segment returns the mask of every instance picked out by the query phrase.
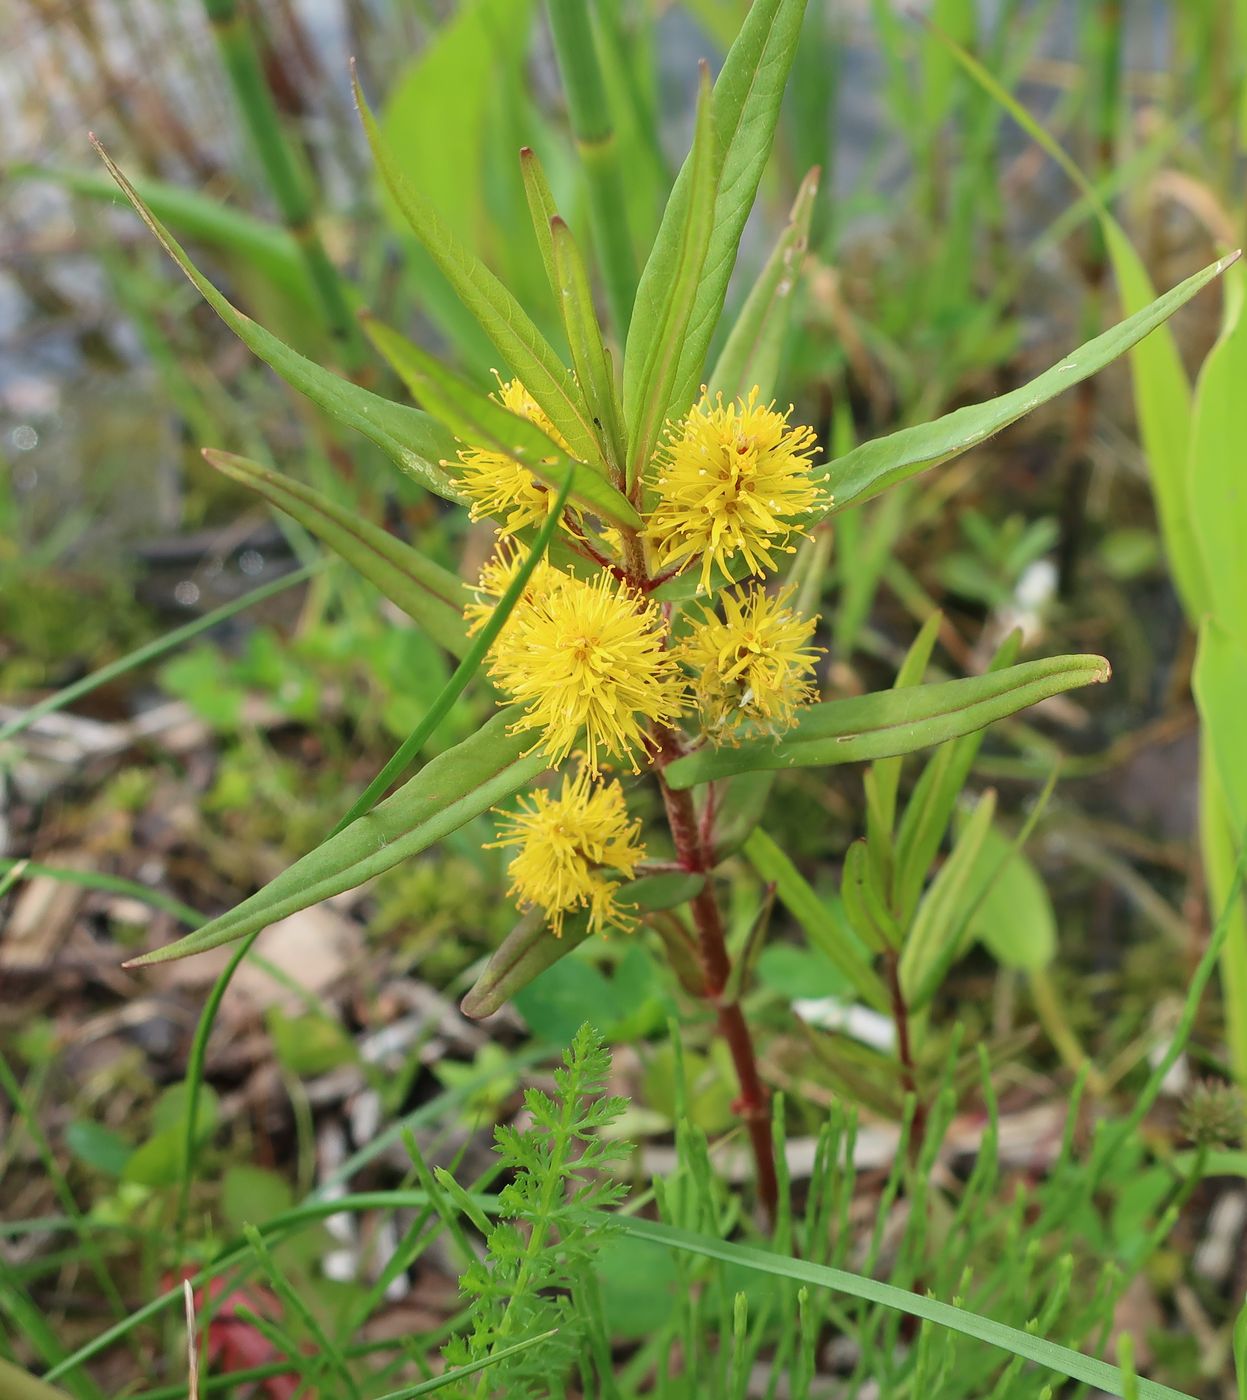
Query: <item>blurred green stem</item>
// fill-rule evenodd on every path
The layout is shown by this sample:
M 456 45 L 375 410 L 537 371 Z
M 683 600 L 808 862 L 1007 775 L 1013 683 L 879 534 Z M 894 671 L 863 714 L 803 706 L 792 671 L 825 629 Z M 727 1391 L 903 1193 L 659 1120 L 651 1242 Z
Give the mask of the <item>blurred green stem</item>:
M 340 275 L 326 253 L 315 224 L 308 177 L 283 132 L 281 119 L 266 79 L 248 19 L 235 0 L 203 0 L 234 95 L 281 216 L 300 251 L 319 301 L 325 326 L 337 343 L 347 369 L 357 368 L 363 361 L 363 341 Z
M 630 236 L 627 200 L 615 134 L 592 33 L 587 0 L 548 0 L 549 20 L 575 141 L 586 173 L 592 231 L 602 271 L 610 317 L 619 344 L 624 344 L 636 289 L 636 264 Z

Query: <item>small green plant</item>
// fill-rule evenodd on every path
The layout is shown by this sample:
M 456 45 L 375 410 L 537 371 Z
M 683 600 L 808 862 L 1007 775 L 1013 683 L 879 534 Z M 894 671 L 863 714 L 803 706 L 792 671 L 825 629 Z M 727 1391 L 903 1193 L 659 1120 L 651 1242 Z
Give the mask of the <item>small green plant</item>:
M 364 432 L 425 487 L 497 522 L 499 548 L 473 593 L 431 560 L 293 479 L 219 452 L 208 460 L 298 518 L 416 618 L 461 664 L 423 722 L 322 845 L 228 915 L 139 961 L 165 960 L 255 934 L 268 923 L 389 869 L 512 795 L 551 767 L 563 770 L 559 787 L 536 790 L 505 818 L 499 841 L 516 847 L 511 888 L 527 912 L 465 1003 L 474 1014 L 488 1013 L 593 932 L 647 922 L 658 932 L 687 991 L 704 1001 L 732 1055 L 741 1117 L 754 1151 L 760 1200 L 773 1217 L 778 1195 L 767 1098 L 715 887 L 715 871 L 758 821 L 775 772 L 865 759 L 883 760 L 972 733 L 1047 696 L 1108 677 L 1101 657 L 1073 655 L 1011 665 L 969 678 L 848 699 L 815 700 L 812 608 L 825 560 L 818 524 L 959 453 L 1127 350 L 1223 269 L 1216 263 L 1018 391 L 815 464 L 815 436 L 774 408 L 754 360 L 782 331 L 788 303 L 749 298 L 715 361 L 708 359 L 742 230 L 766 163 L 805 8 L 801 0 L 769 0 L 752 6 L 713 86 L 701 76 L 694 142 L 641 273 L 627 326 L 598 319 L 586 261 L 531 150 L 520 154 L 535 239 L 561 312 L 570 364 L 405 178 L 360 93 L 360 112 L 381 172 L 414 233 L 511 370 L 495 397 L 371 317 L 365 329 L 425 409 L 393 404 L 297 355 L 235 309 L 200 275 L 111 160 L 104 161 L 150 227 L 213 307 L 252 349 L 331 414 Z M 471 678 L 484 667 L 510 709 L 432 760 L 384 801 Z M 674 859 L 656 862 L 611 764 L 655 777 Z M 864 1001 L 886 1010 L 896 999 L 856 942 L 840 939 L 834 953 Z M 571 92 L 597 82 L 589 51 L 567 42 L 573 6 L 549 11 Z M 907 903 L 868 947 L 888 968 L 910 959 Z M 759 585 L 791 553 L 795 560 L 780 594 Z M 618 291 L 624 270 L 609 266 L 605 281 Z

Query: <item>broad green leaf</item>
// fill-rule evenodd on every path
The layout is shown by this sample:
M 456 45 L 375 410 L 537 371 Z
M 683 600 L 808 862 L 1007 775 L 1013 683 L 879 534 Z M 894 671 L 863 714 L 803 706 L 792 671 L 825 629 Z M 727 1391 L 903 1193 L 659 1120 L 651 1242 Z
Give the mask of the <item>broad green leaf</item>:
M 213 449 L 204 449 L 204 457 L 215 469 L 253 490 L 304 525 L 422 627 L 437 642 L 458 657 L 464 655 L 469 645 L 462 610 L 469 597 L 458 577 L 427 559 L 421 552 L 297 480 L 242 457 Z
M 499 98 L 501 65 L 523 66 L 531 24 L 532 0 L 466 0 L 445 23 L 439 23 L 411 61 L 399 73 L 388 90 L 379 117 L 379 127 L 390 150 L 401 151 L 405 173 L 459 237 L 477 246 L 489 222 L 484 204 L 486 147 L 489 109 Z
M 1192 392 L 1175 339 L 1167 329 L 1131 349 L 1131 364 L 1140 436 L 1148 462 L 1167 556 L 1187 617 L 1195 621 L 1208 609 L 1206 583 L 1191 522 L 1188 465 L 1192 420 Z M 1094 186 L 1062 147 L 982 63 L 937 28 L 933 32 L 962 67 L 1020 125 L 1068 176 L 1096 214 L 1117 281 L 1124 311 L 1137 315 L 1155 301 L 1155 292 L 1140 256 Z M 1217 266 L 1226 266 L 1238 256 L 1236 252 Z
M 1247 695 L 1247 645 L 1215 619 L 1206 619 L 1200 630 L 1199 645 L 1193 677 L 1193 687 L 1204 730 L 1226 802 L 1232 830 L 1243 830 L 1247 823 L 1247 726 L 1243 722 L 1243 708 Z
M 662 418 L 688 411 L 705 374 L 707 353 L 721 312 L 743 230 L 772 146 L 776 124 L 805 9 L 805 0 L 755 0 L 747 13 L 714 85 L 712 110 L 721 162 L 710 240 L 671 395 L 662 410 Z M 666 322 L 667 303 L 692 193 L 694 160 L 691 155 L 676 178 L 657 237 L 639 282 L 624 363 L 624 401 L 627 420 L 632 426 L 643 401 L 642 384 L 653 349 Z M 630 431 L 630 462 L 637 435 Z
M 792 1256 L 716 1238 L 638 1216 L 612 1216 L 620 1233 L 667 1250 L 676 1250 L 786 1280 L 845 1294 L 934 1324 L 989 1345 L 1117 1397 L 1125 1396 L 1120 1370 L 1113 1366 L 1028 1332 L 999 1323 L 964 1306 L 949 1304 L 924 1294 L 913 1293 L 872 1278 Z M 1193 1400 L 1190 1396 L 1161 1384 L 1140 1379 L 1138 1383 L 1139 1400 Z
M 372 440 L 406 473 L 437 494 L 455 500 L 460 498 L 439 462 L 455 453 L 452 435 L 423 412 L 378 396 L 322 367 L 291 349 L 232 305 L 195 267 L 172 235 L 162 226 L 100 144 L 94 145 L 110 173 L 154 235 L 213 309 L 245 345 L 288 383 L 331 416 Z
M 981 851 L 995 813 L 995 791 L 989 789 L 979 800 L 969 821 L 953 846 L 952 851 L 920 902 L 901 953 L 899 972 L 902 990 L 909 1008 L 916 1010 L 925 1005 L 934 991 L 929 974 L 938 965 L 948 966 L 955 957 L 963 926 L 960 915 L 973 891 L 973 882 Z
M 930 423 L 907 428 L 859 447 L 830 464 L 828 481 L 835 497 L 832 511 L 863 503 L 891 487 L 956 456 L 983 441 L 1053 397 L 1085 379 L 1133 347 L 1233 263 L 1238 255 L 1233 253 L 1193 275 L 1149 305 L 1087 343 L 1023 387 L 984 403 L 960 408 Z
M 630 905 L 641 911 L 659 911 L 677 907 L 696 897 L 704 886 L 707 878 L 704 874 L 672 871 L 640 877 L 623 885 L 617 895 L 620 903 Z
M 239 260 L 263 279 L 311 310 L 317 306 L 316 296 L 296 240 L 289 231 L 222 203 L 219 199 L 155 179 L 137 179 L 132 184 L 154 216 L 177 231 Z M 32 179 L 50 181 L 84 197 L 113 203 L 117 197 L 114 180 L 92 172 L 19 165 L 6 169 L 7 179 Z
M 509 716 L 499 713 L 470 738 L 432 759 L 398 791 L 296 862 L 236 908 L 169 946 L 135 959 L 131 965 L 143 965 L 182 957 L 238 939 L 309 906 L 361 884 L 422 851 L 536 778 L 548 764 L 543 754 L 531 750 L 531 736 L 508 734 Z
M 601 465 L 601 456 L 592 425 L 571 373 L 511 292 L 465 245 L 432 205 L 410 185 L 384 139 L 356 79 L 354 91 L 365 130 L 374 157 L 386 183 L 415 234 L 510 367 L 551 420 L 578 459 Z
M 1224 910 L 1227 932 L 1220 953 L 1220 970 L 1227 1023 L 1226 1036 L 1235 1077 L 1240 1084 L 1247 1083 L 1247 908 L 1241 894 L 1231 900 L 1235 893 L 1239 834 L 1244 827 L 1232 824 L 1230 800 L 1224 789 L 1210 735 L 1209 704 L 1216 704 L 1214 680 L 1209 676 L 1206 659 L 1197 658 L 1195 689 L 1205 727 L 1201 739 L 1199 791 L 1201 852 L 1208 880 L 1211 908 Z
M 825 955 L 848 980 L 863 999 L 878 1010 L 885 1011 L 891 1006 L 888 993 L 876 973 L 855 943 L 844 923 L 835 917 L 777 844 L 761 827 L 755 827 L 744 843 L 743 850 L 760 877 L 775 886 L 778 897 L 800 925 L 813 947 Z
M 1241 263 L 1228 271 L 1225 281 L 1226 306 L 1222 334 L 1204 362 L 1198 381 L 1188 460 L 1193 528 L 1202 559 L 1207 605 L 1219 625 L 1247 640 L 1247 473 L 1244 469 L 1243 446 L 1247 438 L 1247 318 L 1242 314 L 1247 278 Z
M 377 319 L 367 316 L 363 324 L 368 337 L 406 383 L 413 395 L 425 402 L 463 439 L 507 455 L 555 491 L 561 487 L 570 469 L 572 475 L 571 500 L 610 523 L 638 528 L 642 522 L 634 507 L 603 475 L 583 462 L 574 460 L 535 424 L 511 411 L 443 366 L 435 357 Z
M 636 341 L 630 336 L 625 353 L 625 419 L 627 427 L 627 488 L 630 493 L 636 481 L 644 472 L 665 424 L 713 227 L 716 188 L 721 168 L 721 153 L 717 146 L 708 75 L 703 67 L 698 96 L 693 144 L 690 156 L 689 198 L 684 203 L 680 235 L 666 285 L 662 316 L 655 324 L 653 337 L 644 343 L 645 361 L 635 382 L 635 398 L 628 398 L 629 355 Z
M 790 322 L 794 298 L 808 244 L 810 226 L 818 191 L 819 171 L 816 167 L 806 175 L 793 202 L 788 222 L 739 313 L 706 383 L 711 396 L 721 391 L 725 398 L 743 397 L 756 385 L 764 402 L 773 395 L 784 338 Z
M 664 772 L 669 785 L 678 789 L 741 772 L 828 765 L 903 754 L 973 732 L 1065 690 L 1110 679 L 1110 666 L 1101 656 L 1069 655 L 1043 659 L 964 679 L 816 704 L 801 710 L 795 727 L 780 738 L 749 740 L 734 748 L 705 748 L 675 761 Z

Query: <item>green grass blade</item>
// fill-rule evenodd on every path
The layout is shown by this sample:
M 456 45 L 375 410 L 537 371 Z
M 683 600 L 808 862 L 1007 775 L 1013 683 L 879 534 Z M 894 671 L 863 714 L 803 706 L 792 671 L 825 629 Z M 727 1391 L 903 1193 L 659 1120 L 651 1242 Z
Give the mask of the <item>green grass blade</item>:
M 705 748 L 675 761 L 665 771 L 667 783 L 678 789 L 741 772 L 836 764 L 903 754 L 969 734 L 1053 695 L 1084 685 L 1109 680 L 1110 668 L 1104 658 L 1092 655 L 1065 655 L 1024 663 L 1003 670 L 946 682 L 888 691 L 813 705 L 799 711 L 797 724 L 782 737 L 749 740 L 734 748 Z
M 476 256 L 471 253 L 428 201 L 411 187 L 384 140 L 356 78 L 354 91 L 369 144 L 386 184 L 421 243 L 507 363 L 560 432 L 575 458 L 601 465 L 601 452 L 591 421 L 571 373 L 514 296 Z
M 769 400 L 774 391 L 784 337 L 789 325 L 819 188 L 819 171 L 816 167 L 805 176 L 790 211 L 788 223 L 754 284 L 726 340 L 707 382 L 711 395 L 721 391 L 725 398 L 743 397 L 756 385 L 764 402 Z
M 558 1329 L 552 1329 L 497 1350 L 478 1360 L 407 1388 L 382 1395 L 378 1400 L 412 1400 L 416 1397 L 433 1393 L 471 1375 L 482 1371 L 507 1358 L 523 1352 L 557 1335 Z
M 968 450 L 1052 398 L 1085 379 L 1133 347 L 1231 265 L 1239 256 L 1235 252 L 1193 275 L 1150 304 L 1079 348 L 1024 386 L 987 402 L 958 409 L 932 422 L 904 429 L 858 447 L 830 464 L 828 481 L 835 496 L 833 511 L 859 505 L 891 487 Z
M 653 324 L 653 336 L 642 343 L 629 339 L 624 361 L 624 410 L 628 433 L 627 456 L 627 489 L 629 493 L 646 468 L 676 396 L 674 392 L 681 359 L 714 226 L 715 196 L 721 170 L 721 153 L 717 145 L 708 74 L 703 67 L 699 89 L 694 139 L 689 161 L 688 199 L 683 204 L 679 239 L 669 263 L 664 264 L 665 292 L 662 315 Z M 646 356 L 631 399 L 628 394 L 629 362 L 635 347 Z
M 335 337 L 350 367 L 362 361 L 362 343 L 341 276 L 327 254 L 316 227 L 308 172 L 300 163 L 285 134 L 252 33 L 250 19 L 234 0 L 204 0 L 204 7 L 246 127 L 283 220 L 302 257 L 327 329 Z
M 463 656 L 469 647 L 462 610 L 470 597 L 461 581 L 408 544 L 299 481 L 237 455 L 213 449 L 204 449 L 203 456 L 216 470 L 250 488 L 279 509 L 293 517 L 413 619 L 434 639 L 454 655 Z
M 635 528 L 643 523 L 633 506 L 598 470 L 572 458 L 532 422 L 511 411 L 442 365 L 435 357 L 371 315 L 364 322 L 368 337 L 409 387 L 411 394 L 429 405 L 463 439 L 510 457 L 555 491 L 571 473 L 571 500 L 606 521 Z
M 305 581 L 333 562 L 325 559 L 294 571 L 270 582 L 136 649 L 47 697 L 0 726 L 0 742 L 13 738 L 49 714 L 66 708 L 85 695 L 138 667 L 163 655 L 242 611 Z
M 1164 330 L 1132 350 L 1131 363 L 1140 436 L 1148 462 L 1167 556 L 1188 619 L 1197 620 L 1207 608 L 1206 584 L 1191 523 L 1187 471 L 1192 412 L 1192 392 L 1175 338 Z M 1055 161 L 1089 203 L 1098 220 L 1118 284 L 1124 311 L 1138 313 L 1156 298 L 1144 264 L 1126 234 L 1090 181 L 1054 138 L 983 65 L 934 25 L 931 32 L 945 45 L 959 64 L 1021 127 Z
M 215 198 L 156 179 L 136 179 L 131 183 L 155 216 L 181 234 L 210 246 L 248 266 L 270 284 L 309 307 L 315 305 L 315 294 L 296 242 L 289 231 L 224 204 Z M 8 168 L 6 178 L 46 180 L 85 198 L 111 203 L 116 201 L 116 184 L 108 176 L 86 171 L 19 165 Z
M 437 494 L 453 498 L 455 494 L 439 462 L 453 455 L 454 443 L 448 432 L 425 414 L 372 393 L 305 358 L 237 309 L 196 269 L 182 248 L 155 216 L 98 141 L 94 146 L 110 173 L 160 243 L 219 316 L 248 348 L 288 383 L 332 417 L 363 434 L 379 446 L 404 472 Z
M 536 778 L 547 766 L 546 757 L 532 749 L 531 736 L 508 734 L 509 717 L 498 713 L 473 736 L 434 758 L 400 789 L 368 813 L 300 859 L 233 910 L 173 944 L 134 959 L 131 965 L 145 965 L 186 956 L 236 940 L 302 909 L 354 887 L 417 854 Z
M 629 230 L 627 197 L 614 128 L 590 22 L 590 7 L 581 0 L 547 0 L 551 34 L 566 96 L 572 130 L 586 178 L 593 241 L 600 265 L 612 323 L 620 345 L 625 342 L 636 289 L 637 271 Z
M 993 1346 L 1069 1378 L 1091 1385 L 1120 1398 L 1126 1394 L 1122 1372 L 1112 1365 L 970 1311 L 854 1273 L 744 1245 L 722 1241 L 662 1222 L 630 1217 L 614 1217 L 618 1229 L 631 1238 L 779 1278 L 843 1293 L 947 1328 L 955 1332 Z M 1155 1382 L 1138 1381 L 1139 1400 L 1195 1400 L 1191 1396 Z

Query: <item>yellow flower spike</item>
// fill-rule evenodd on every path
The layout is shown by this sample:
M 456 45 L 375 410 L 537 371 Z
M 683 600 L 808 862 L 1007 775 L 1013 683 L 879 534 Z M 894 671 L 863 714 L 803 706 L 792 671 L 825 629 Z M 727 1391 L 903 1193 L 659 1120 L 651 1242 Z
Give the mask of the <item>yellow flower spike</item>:
M 558 797 L 540 789 L 519 800 L 520 811 L 507 814 L 494 848 L 519 847 L 510 867 L 510 894 L 523 905 L 542 908 L 556 936 L 561 936 L 565 914 L 579 908 L 588 908 L 590 931 L 601 932 L 609 923 L 628 931 L 636 922 L 615 899 L 621 882 L 605 872 L 611 869 L 630 879 L 646 850 L 638 839 L 641 821 L 629 821 L 622 790 L 618 781 L 595 787 L 586 766 L 573 778 L 564 776 Z
M 755 725 L 777 734 L 793 725 L 798 707 L 816 697 L 812 676 L 822 649 L 808 645 L 818 619 L 800 616 L 787 605 L 794 590 L 791 586 L 772 597 L 758 584 L 747 589 L 737 588 L 722 594 L 723 618 L 708 610 L 679 649 L 682 660 L 697 672 L 693 687 L 706 730 L 713 743 L 732 742 L 740 730 Z
M 525 597 L 492 650 L 489 674 L 511 703 L 525 708 L 513 731 L 536 730 L 553 763 L 560 763 L 583 739 L 588 773 L 598 775 L 602 755 L 626 758 L 636 772 L 636 750 L 646 750 L 651 723 L 669 724 L 684 708 L 685 681 L 671 652 L 666 649 L 667 625 L 659 608 L 605 570 L 586 580 L 552 571 L 556 576 L 551 586 Z
M 657 455 L 653 486 L 658 498 L 646 531 L 659 569 L 680 568 L 700 559 L 700 590 L 708 592 L 714 564 L 726 573 L 731 561 L 740 554 L 754 574 L 777 567 L 773 552 L 792 552 L 789 536 L 801 533 L 800 518 L 819 506 L 830 504 L 830 495 L 809 475 L 816 446 L 812 428 L 788 425 L 791 406 L 785 415 L 758 403 L 759 390 L 755 387 L 746 398 L 725 404 L 720 393 L 712 404 L 707 396 L 683 420 L 670 426 Z
M 555 493 L 537 481 L 528 470 L 515 460 L 497 451 L 466 447 L 459 452 L 457 483 L 470 500 L 470 516 L 473 521 L 486 517 L 499 518 L 501 535 L 511 535 L 530 525 L 540 525 L 555 502 Z M 566 451 L 567 444 L 545 413 L 516 378 L 501 384 L 496 396 L 505 408 L 530 421 Z
M 503 536 L 499 539 L 497 551 L 482 568 L 475 591 L 475 599 L 464 607 L 464 614 L 470 623 L 468 635 L 474 635 L 483 626 L 529 556 L 528 546 Z M 512 618 L 533 598 L 541 595 L 558 586 L 566 576 L 543 558 L 535 568 L 512 614 Z

